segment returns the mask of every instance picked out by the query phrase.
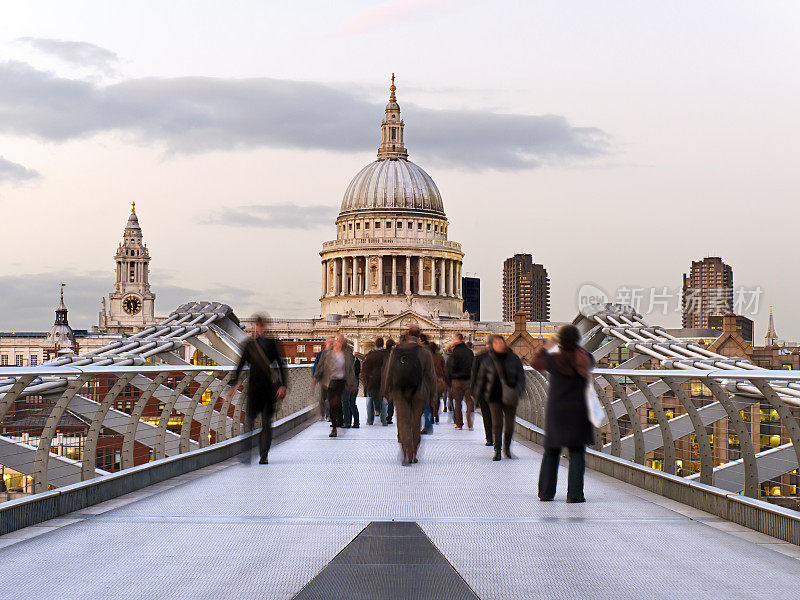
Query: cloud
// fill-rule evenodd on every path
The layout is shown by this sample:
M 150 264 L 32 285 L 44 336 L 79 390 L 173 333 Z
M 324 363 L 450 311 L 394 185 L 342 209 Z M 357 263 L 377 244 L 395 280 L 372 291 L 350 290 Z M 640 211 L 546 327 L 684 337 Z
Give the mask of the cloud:
M 117 75 L 113 65 L 119 61 L 116 53 L 105 48 L 86 42 L 69 41 L 49 38 L 21 37 L 15 41 L 26 44 L 38 51 L 55 57 L 73 66 L 93 69 L 107 76 Z
M 113 268 L 108 271 L 92 271 L 88 272 L 66 271 L 0 276 L 0 331 L 48 331 L 54 320 L 54 310 L 58 303 L 60 283 L 65 281 L 65 303 L 69 309 L 68 317 L 70 325 L 75 329 L 89 329 L 98 323 L 98 316 L 101 306 L 101 298 L 113 291 L 114 279 Z M 156 316 L 166 315 L 183 303 L 195 300 L 210 300 L 224 302 L 241 311 L 249 311 L 251 306 L 256 303 L 256 295 L 252 290 L 218 284 L 198 289 L 175 285 L 168 282 L 155 280 L 151 285 L 156 296 Z
M 37 171 L 27 168 L 19 164 L 8 160 L 0 156 L 0 183 L 8 182 L 15 183 L 37 179 L 41 176 Z
M 265 147 L 354 153 L 374 151 L 377 145 L 377 121 L 383 113 L 384 104 L 367 102 L 348 89 L 317 83 L 264 78 L 236 79 L 201 77 L 131 79 L 108 85 L 66 78 L 38 70 L 23 62 L 0 62 L 0 132 L 51 141 L 65 141 L 113 131 L 121 133 L 139 144 L 162 144 L 170 153 L 189 153 Z M 561 115 L 502 114 L 477 110 L 434 110 L 404 103 L 409 152 L 426 160 L 451 167 L 477 169 L 526 169 L 548 164 L 561 164 L 595 158 L 608 152 L 609 136 L 598 128 L 573 126 Z
M 202 221 L 203 224 L 224 225 L 240 227 L 261 227 L 287 229 L 309 229 L 321 226 L 328 226 L 335 220 L 338 213 L 337 208 L 325 205 L 310 205 L 304 206 L 292 204 L 278 204 L 274 205 L 257 205 L 233 207 L 228 207 Z

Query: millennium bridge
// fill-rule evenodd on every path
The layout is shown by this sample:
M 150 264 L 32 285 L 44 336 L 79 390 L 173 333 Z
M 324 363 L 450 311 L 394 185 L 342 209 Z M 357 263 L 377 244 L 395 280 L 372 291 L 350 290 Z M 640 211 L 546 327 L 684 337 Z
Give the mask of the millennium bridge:
M 456 431 L 442 422 L 433 435 L 424 437 L 419 465 L 401 467 L 394 428 L 363 426 L 331 440 L 318 416 L 309 365 L 289 365 L 290 390 L 274 422 L 277 438 L 267 467 L 238 460 L 255 432 L 245 432 L 241 393 L 225 394 L 245 334 L 229 305 L 198 301 L 178 307 L 164 322 L 87 354 L 64 354 L 36 368 L 4 368 L 0 374 L 0 423 L 19 406 L 40 406 L 41 421 L 33 434 L 5 431 L 0 437 L 0 463 L 29 479 L 32 493 L 0 503 L 0 576 L 5 597 L 40 598 L 447 598 L 731 598 L 796 597 L 800 576 L 800 512 L 759 499 L 762 483 L 797 471 L 800 455 L 800 373 L 762 369 L 745 360 L 722 356 L 646 322 L 630 307 L 608 304 L 587 308 L 573 320 L 597 361 L 624 347 L 626 359 L 613 368 L 596 368 L 593 381 L 609 421 L 587 454 L 586 504 L 564 504 L 565 472 L 555 502 L 541 504 L 535 496 L 548 380 L 538 372 L 527 370 L 527 393 L 519 406 L 513 459 L 494 463 L 483 444 L 479 417 L 474 431 Z M 747 409 L 764 406 L 779 421 L 787 443 L 764 450 L 753 444 Z M 738 448 L 720 456 L 709 439 L 720 422 L 738 438 Z M 62 452 L 72 420 L 88 428 L 79 453 Z M 189 365 L 179 351 L 187 342 L 202 352 L 210 364 Z M 121 440 L 120 456 L 108 456 L 108 439 Z M 689 445 L 696 468 L 678 458 Z M 702 399 L 691 393 L 693 385 L 709 391 Z M 648 466 L 648 457 L 658 456 L 659 469 Z

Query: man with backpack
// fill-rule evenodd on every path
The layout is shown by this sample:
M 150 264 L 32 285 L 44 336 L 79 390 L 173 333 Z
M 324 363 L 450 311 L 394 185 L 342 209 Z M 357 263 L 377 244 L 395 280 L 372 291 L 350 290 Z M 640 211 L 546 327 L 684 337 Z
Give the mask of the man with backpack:
M 419 345 L 420 330 L 418 326 L 412 326 L 404 336 L 404 340 L 393 348 L 384 368 L 383 387 L 383 397 L 392 397 L 397 415 L 398 436 L 403 452 L 403 464 L 418 463 L 417 453 L 420 441 L 420 421 L 425 408 L 435 397 L 437 389 L 436 377 L 431 353 L 428 349 Z

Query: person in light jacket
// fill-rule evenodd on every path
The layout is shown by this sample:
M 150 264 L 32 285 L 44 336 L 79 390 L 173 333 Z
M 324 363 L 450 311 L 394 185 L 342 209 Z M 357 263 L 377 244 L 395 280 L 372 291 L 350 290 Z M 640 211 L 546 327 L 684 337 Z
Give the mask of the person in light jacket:
M 343 395 L 346 390 L 358 390 L 358 380 L 355 374 L 355 357 L 348 347 L 344 336 L 338 333 L 335 337 L 331 348 L 324 350 L 320 358 L 314 377 L 327 391 L 327 396 L 331 420 L 331 430 L 330 437 L 337 437 L 337 428 L 342 427 L 344 423 L 342 405 Z

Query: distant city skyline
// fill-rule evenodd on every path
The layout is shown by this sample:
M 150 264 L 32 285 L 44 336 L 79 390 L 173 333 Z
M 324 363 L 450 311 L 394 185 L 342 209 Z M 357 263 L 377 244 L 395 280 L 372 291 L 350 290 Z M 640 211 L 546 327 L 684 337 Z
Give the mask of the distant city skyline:
M 794 3 L 703 2 L 680 8 L 653 2 L 514 4 L 489 12 L 485 4 L 414 0 L 406 2 L 295 3 L 284 5 L 244 2 L 222 11 L 212 2 L 140 3 L 133 7 L 86 1 L 80 10 L 53 1 L 4 7 L 4 29 L 0 36 L 0 209 L 5 226 L 0 241 L 0 330 L 48 329 L 62 280 L 74 329 L 96 325 L 100 299 L 114 286 L 114 254 L 133 199 L 153 258 L 151 280 L 159 316 L 196 297 L 229 303 L 241 317 L 261 308 L 285 318 L 319 314 L 319 244 L 333 234 L 332 223 L 351 175 L 376 153 L 378 124 L 390 72 L 396 72 L 410 158 L 429 171 L 441 190 L 453 237 L 465 246 L 464 273 L 481 277 L 483 319 L 501 319 L 502 260 L 522 250 L 547 266 L 551 282 L 551 320 L 569 320 L 576 314 L 578 289 L 589 282 L 608 290 L 630 287 L 679 289 L 687 264 L 704 256 L 719 256 L 736 271 L 735 284 L 764 290 L 755 320 L 756 340 L 764 337 L 770 304 L 781 338 L 800 339 L 800 319 L 794 306 L 800 283 L 774 256 L 793 256 L 797 189 L 793 142 L 800 123 L 794 100 L 800 91 L 800 7 Z M 680 311 L 647 320 L 679 327 Z M 260 274 L 260 254 L 281 258 Z

